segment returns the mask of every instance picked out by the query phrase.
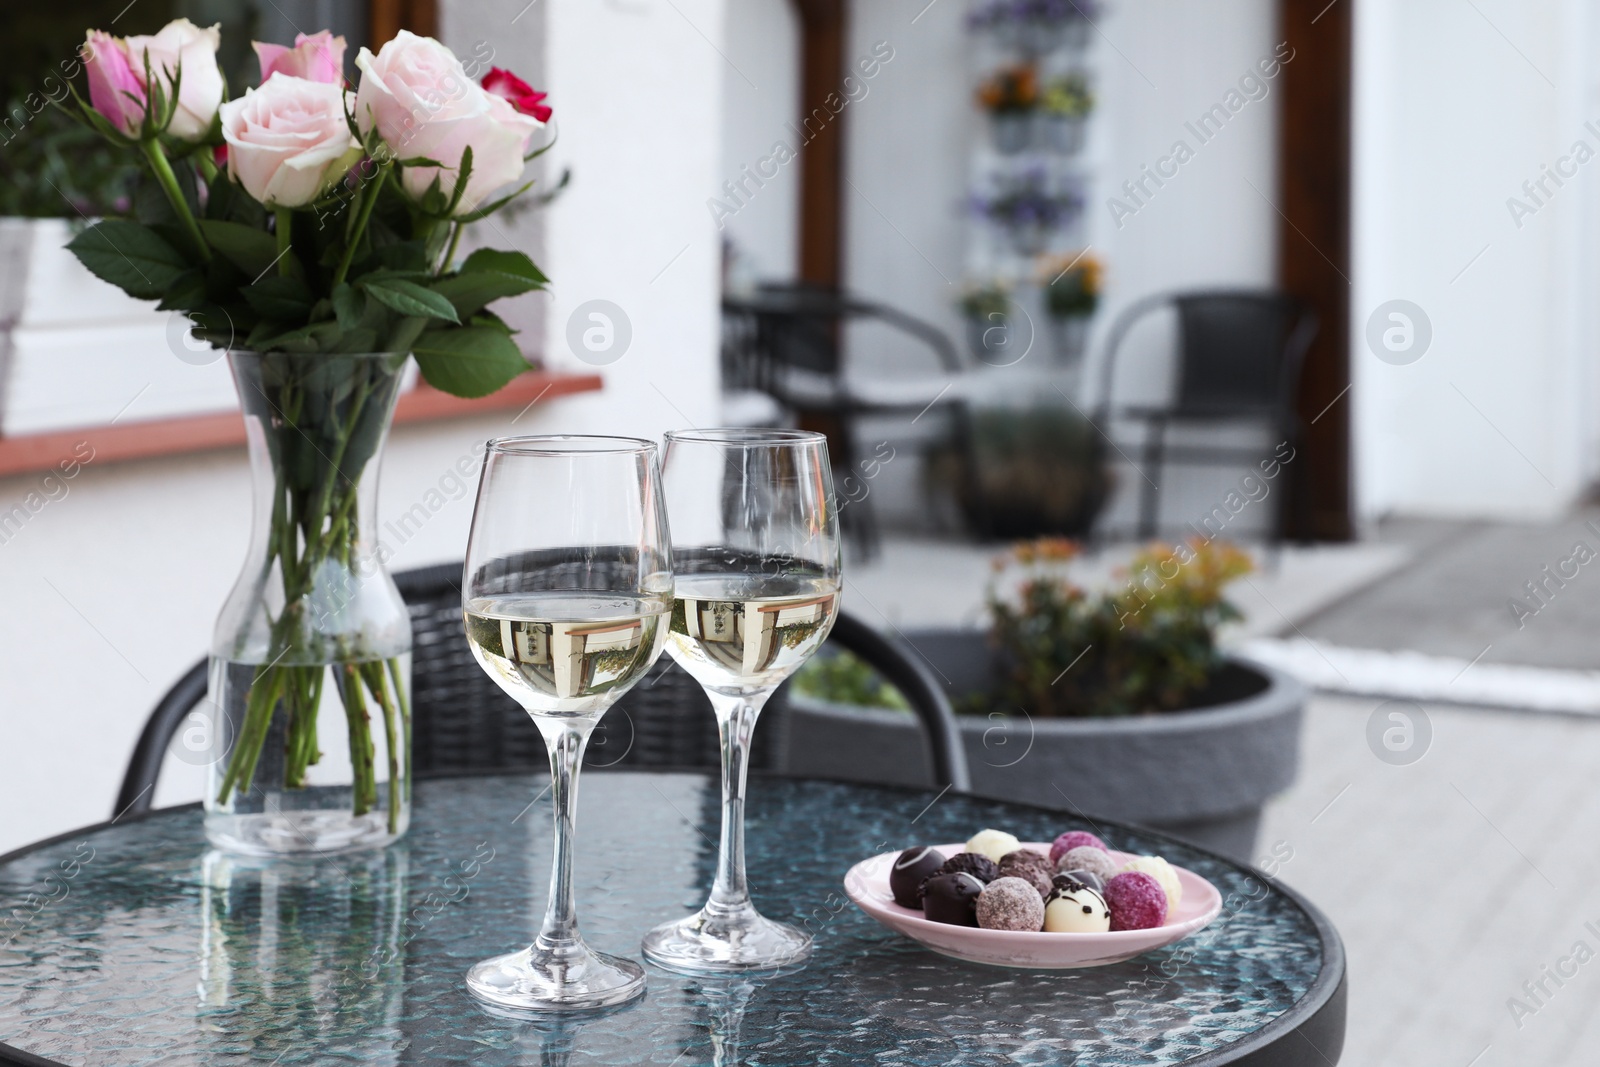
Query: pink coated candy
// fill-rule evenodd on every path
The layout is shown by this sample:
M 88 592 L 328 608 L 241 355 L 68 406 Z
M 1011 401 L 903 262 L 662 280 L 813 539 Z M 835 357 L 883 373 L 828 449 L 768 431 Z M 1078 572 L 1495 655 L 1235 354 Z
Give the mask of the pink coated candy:
M 1165 922 L 1168 906 L 1168 899 L 1163 888 L 1155 878 L 1142 872 L 1124 872 L 1107 881 L 1103 896 L 1110 912 L 1112 930 L 1138 930 L 1159 927 Z
M 1093 834 L 1083 831 L 1068 831 L 1058 836 L 1052 844 L 1049 855 L 1050 861 L 1053 867 L 1061 856 L 1073 848 L 1086 846 L 1096 848 L 1102 851 L 1109 851 L 1103 841 Z

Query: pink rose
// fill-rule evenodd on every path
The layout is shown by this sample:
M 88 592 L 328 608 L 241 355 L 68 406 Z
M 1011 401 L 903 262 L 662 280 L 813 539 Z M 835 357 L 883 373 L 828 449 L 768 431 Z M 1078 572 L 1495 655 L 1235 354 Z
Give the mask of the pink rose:
M 89 30 L 81 54 L 86 67 L 91 104 L 114 127 L 128 136 L 137 136 L 146 113 L 147 95 L 140 77 L 135 75 L 121 40 L 102 31 Z
M 324 30 L 314 35 L 298 34 L 293 48 L 264 42 L 251 42 L 260 64 L 263 85 L 274 72 L 318 82 L 343 84 L 343 64 L 346 47 L 345 37 L 334 37 L 330 31 Z
M 228 146 L 227 161 L 229 175 L 260 203 L 273 207 L 294 208 L 313 203 L 341 179 L 361 155 L 360 146 L 346 124 L 346 95 L 340 86 L 275 73 L 257 90 L 248 90 L 243 98 L 225 103 L 221 110 L 223 135 Z
M 403 185 L 413 198 L 420 199 L 437 178 L 447 199 L 454 194 L 460 161 L 467 146 L 473 150 L 472 171 L 455 211 L 458 215 L 472 212 L 492 193 L 521 177 L 530 141 L 543 124 L 517 111 L 506 99 L 489 92 L 468 76 L 457 57 L 439 42 L 402 31 L 375 55 L 363 47 L 355 63 L 362 73 L 356 99 L 355 117 L 363 135 L 374 129 L 398 159 L 427 158 L 443 165 L 406 167 Z
M 173 138 L 186 141 L 203 141 L 209 134 L 224 95 L 224 81 L 215 58 L 220 42 L 219 26 L 203 29 L 184 18 L 168 23 L 157 35 L 128 37 L 123 42 L 129 64 L 136 78 L 144 82 L 147 56 L 150 73 L 170 95 L 173 78 L 181 69 L 178 104 L 166 133 Z
M 539 123 L 548 123 L 554 109 L 543 103 L 548 93 L 534 90 L 528 83 L 509 71 L 493 66 L 480 82 L 486 90 L 509 101 L 518 112 L 535 118 Z

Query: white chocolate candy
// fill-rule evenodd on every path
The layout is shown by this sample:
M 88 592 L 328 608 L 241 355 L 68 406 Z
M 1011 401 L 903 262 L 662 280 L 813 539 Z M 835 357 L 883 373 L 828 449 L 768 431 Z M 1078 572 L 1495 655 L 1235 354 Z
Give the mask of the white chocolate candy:
M 1060 933 L 1098 933 L 1110 931 L 1109 909 L 1100 894 L 1085 884 L 1075 889 L 1055 889 L 1044 909 L 1044 931 Z
M 1160 884 L 1167 897 L 1169 917 L 1178 907 L 1182 898 L 1182 884 L 1174 868 L 1160 856 L 1141 856 L 1128 861 L 1123 867 L 1124 872 L 1141 872 L 1151 876 Z
M 964 846 L 964 851 L 982 854 L 997 864 L 1004 855 L 1020 848 L 1020 842 L 1014 835 L 993 829 L 984 829 L 973 836 Z

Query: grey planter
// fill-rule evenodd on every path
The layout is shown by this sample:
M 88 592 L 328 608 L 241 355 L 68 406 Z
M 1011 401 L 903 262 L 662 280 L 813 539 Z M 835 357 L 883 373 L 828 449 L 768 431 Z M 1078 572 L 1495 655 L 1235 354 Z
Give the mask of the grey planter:
M 1194 710 L 1122 719 L 1031 719 L 1023 709 L 999 709 L 987 716 L 963 716 L 962 728 L 975 793 L 985 796 L 1077 810 L 1160 829 L 1246 862 L 1253 858 L 1262 804 L 1292 783 L 1297 771 L 1299 734 L 1306 691 L 1297 681 L 1266 666 L 1234 659 L 1205 696 L 1212 703 Z M 794 694 L 781 718 L 780 767 L 790 773 L 914 785 L 928 783 L 928 758 L 917 722 L 907 713 L 830 704 Z M 908 633 L 909 640 L 950 682 L 953 699 L 986 688 L 991 655 L 982 633 L 946 630 Z

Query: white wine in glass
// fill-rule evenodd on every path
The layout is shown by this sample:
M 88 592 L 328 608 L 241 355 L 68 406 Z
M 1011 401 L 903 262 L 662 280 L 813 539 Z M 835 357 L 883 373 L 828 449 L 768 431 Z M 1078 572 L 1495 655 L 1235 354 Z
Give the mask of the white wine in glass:
M 751 899 L 745 871 L 744 804 L 749 753 L 756 720 L 771 693 L 818 649 L 830 632 L 838 609 L 841 580 L 838 528 L 825 438 L 801 431 L 726 429 L 668 433 L 662 475 L 673 536 L 675 594 L 667 632 L 668 653 L 705 688 L 717 719 L 722 761 L 722 825 L 716 873 L 706 905 L 694 915 L 656 927 L 643 940 L 644 955 L 663 967 L 695 974 L 778 968 L 804 961 L 811 951 L 811 937 L 798 928 L 760 916 Z
M 479 487 L 463 580 L 464 627 L 472 653 L 486 673 L 527 711 L 545 739 L 551 761 L 554 849 L 549 898 L 541 930 L 528 948 L 480 962 L 468 970 L 467 985 L 474 996 L 499 1007 L 550 1010 L 603 1007 L 624 1002 L 643 993 L 646 979 L 638 963 L 591 950 L 579 933 L 573 887 L 572 857 L 578 770 L 591 733 L 606 710 L 644 676 L 661 653 L 672 606 L 671 561 L 654 443 L 637 439 L 573 436 L 509 438 L 490 442 Z

